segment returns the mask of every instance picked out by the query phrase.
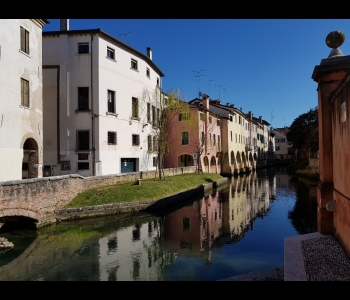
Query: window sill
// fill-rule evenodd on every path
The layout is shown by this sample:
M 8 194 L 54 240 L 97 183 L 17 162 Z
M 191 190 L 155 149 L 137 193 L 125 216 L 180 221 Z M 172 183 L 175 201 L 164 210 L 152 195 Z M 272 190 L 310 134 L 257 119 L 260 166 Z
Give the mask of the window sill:
M 129 68 L 132 70 L 136 72 L 139 72 L 138 69 L 133 68 Z
M 86 55 L 90 56 L 90 53 L 79 53 L 75 54 L 78 56 L 82 56 Z
M 30 58 L 32 57 L 28 54 L 29 53 L 23 52 L 23 51 L 19 49 L 19 52 Z
M 111 116 L 118 117 L 118 114 L 117 113 L 107 112 L 106 113 L 107 116 Z
M 81 153 L 89 153 L 92 151 L 90 150 L 75 150 L 75 152 L 76 154 Z
M 76 114 L 81 113 L 91 113 L 91 110 L 82 110 L 76 109 L 75 112 Z
M 140 118 L 138 117 L 131 117 L 131 121 L 132 120 L 140 121 Z
M 113 58 L 109 58 L 111 57 L 106 56 L 106 60 L 107 59 L 111 61 L 116 63 L 117 61 Z
M 32 108 L 27 106 L 19 105 L 20 108 L 29 109 L 27 110 L 32 110 Z

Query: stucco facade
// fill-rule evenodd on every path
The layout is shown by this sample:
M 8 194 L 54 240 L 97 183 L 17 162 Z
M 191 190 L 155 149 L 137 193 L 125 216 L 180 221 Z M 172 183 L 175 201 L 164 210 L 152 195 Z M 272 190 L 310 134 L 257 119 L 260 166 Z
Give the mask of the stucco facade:
M 350 88 L 349 84 L 350 78 L 350 56 L 344 56 L 339 49 L 335 48 L 331 52 L 328 58 L 322 60 L 320 65 L 316 66 L 312 75 L 312 79 L 318 83 L 318 102 L 319 142 L 319 175 L 320 179 L 317 190 L 318 212 L 318 231 L 323 234 L 334 234 L 338 240 L 349 257 L 350 257 L 350 189 L 349 179 L 350 157 L 349 153 L 350 141 Z M 338 52 L 338 56 L 333 54 Z
M 187 166 L 195 166 L 199 165 L 203 172 L 214 173 L 221 174 L 221 166 L 220 155 L 222 142 L 221 139 L 221 118 L 210 110 L 209 99 L 206 95 L 203 95 L 203 103 L 199 104 L 189 102 L 189 112 L 190 116 L 189 120 L 177 112 L 175 112 L 177 117 L 168 117 L 172 120 L 167 124 L 168 136 L 168 143 L 171 144 L 171 149 L 164 159 L 164 167 L 167 168 Z
M 75 174 L 91 176 L 150 170 L 156 169 L 155 163 L 156 155 L 148 146 L 149 135 L 153 141 L 157 129 L 157 122 L 160 106 L 160 97 L 155 97 L 156 93 L 161 87 L 162 71 L 152 62 L 152 49 L 147 47 L 145 55 L 99 29 L 87 30 L 70 30 L 68 25 L 60 31 L 43 32 L 44 111 L 44 176 Z
M 42 177 L 43 141 L 42 74 L 42 27 L 49 22 L 44 19 L 0 19 L 0 85 L 0 162 L 1 168 L 0 181 L 18 180 L 28 178 Z

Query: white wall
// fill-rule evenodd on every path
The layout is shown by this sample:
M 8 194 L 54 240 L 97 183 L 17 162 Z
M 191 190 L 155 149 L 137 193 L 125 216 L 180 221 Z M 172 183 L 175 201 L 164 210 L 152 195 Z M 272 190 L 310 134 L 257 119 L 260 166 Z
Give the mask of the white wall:
M 38 163 L 42 164 L 42 141 L 43 137 L 42 110 L 42 22 L 41 24 L 35 20 L 25 19 L 0 19 L 0 45 L 1 49 L 0 64 L 0 164 L 1 168 L 0 173 L 0 181 L 15 180 L 22 179 L 23 144 L 27 138 L 33 138 L 38 145 L 39 155 Z M 28 108 L 21 106 L 21 78 L 29 81 L 30 104 Z M 29 32 L 29 54 L 20 51 L 20 28 L 21 26 Z M 38 177 L 42 176 L 40 165 Z

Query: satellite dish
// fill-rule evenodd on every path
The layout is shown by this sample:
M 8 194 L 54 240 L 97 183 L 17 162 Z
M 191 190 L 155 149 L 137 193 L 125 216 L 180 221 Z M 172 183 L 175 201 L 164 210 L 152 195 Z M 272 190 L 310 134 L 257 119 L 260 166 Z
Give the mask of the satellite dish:
M 202 92 L 199 92 L 198 95 L 201 96 L 202 96 Z

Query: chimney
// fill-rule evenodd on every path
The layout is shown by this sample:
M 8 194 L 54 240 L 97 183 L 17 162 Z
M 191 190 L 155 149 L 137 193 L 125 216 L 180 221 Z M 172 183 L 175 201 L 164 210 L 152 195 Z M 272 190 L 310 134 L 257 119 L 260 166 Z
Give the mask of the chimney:
M 207 94 L 203 94 L 202 97 L 203 101 L 202 102 L 202 106 L 206 108 L 207 109 L 209 109 L 209 96 Z
M 69 19 L 60 19 L 60 31 L 69 31 Z
M 260 122 L 261 124 L 262 122 L 262 116 L 259 116 Z
M 248 113 L 249 115 L 249 119 L 252 120 L 253 114 L 250 110 Z
M 152 49 L 149 47 L 147 47 L 147 55 L 150 59 L 151 61 L 152 59 Z

